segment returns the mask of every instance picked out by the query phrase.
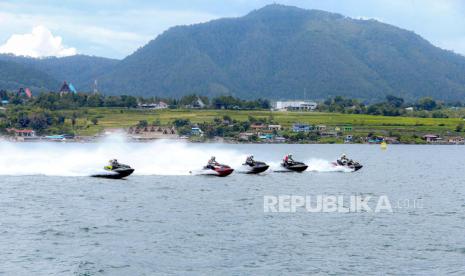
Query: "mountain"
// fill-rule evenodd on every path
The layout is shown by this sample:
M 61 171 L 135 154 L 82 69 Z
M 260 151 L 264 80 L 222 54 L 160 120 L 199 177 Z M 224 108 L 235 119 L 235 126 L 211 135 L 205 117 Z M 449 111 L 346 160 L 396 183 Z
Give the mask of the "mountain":
M 34 58 L 10 55 L 0 55 L 0 61 L 5 61 L 17 64 L 28 70 L 40 71 L 49 78 L 54 79 L 53 85 L 47 86 L 45 88 L 51 91 L 55 91 L 60 88 L 60 84 L 65 80 L 72 83 L 78 91 L 92 91 L 94 82 L 100 76 L 115 66 L 118 60 L 91 56 L 79 55 L 57 58 L 58 57 L 39 58 Z M 0 74 L 0 82 L 3 78 Z M 26 84 L 23 86 L 31 86 Z
M 243 17 L 222 19 L 194 25 L 173 27 L 117 64 L 98 79 L 104 92 L 110 94 L 129 94 L 145 96 L 165 96 L 176 97 L 193 92 L 209 96 L 221 94 L 228 94 L 244 98 L 258 98 L 285 99 L 302 98 L 319 99 L 337 95 L 372 100 L 382 99 L 387 93 L 411 99 L 427 96 L 445 100 L 461 100 L 465 98 L 465 57 L 437 48 L 424 39 L 412 32 L 373 20 L 359 20 L 332 13 L 273 4 L 252 12 Z
M 121 61 L 117 60 L 82 55 L 60 58 L 46 58 L 38 59 L 8 55 L 0 55 L 0 88 L 16 89 L 20 86 L 56 91 L 63 80 L 73 83 L 78 91 L 91 91 L 94 81 L 98 80 L 99 90 L 110 95 L 121 95 L 177 97 L 193 93 L 209 96 L 230 95 L 247 99 L 259 98 L 278 99 L 320 99 L 338 95 L 372 101 L 380 100 L 389 94 L 412 100 L 427 96 L 448 101 L 465 100 L 465 57 L 436 47 L 415 33 L 373 20 L 359 20 L 327 12 L 273 4 L 238 18 L 227 18 L 194 25 L 173 27 Z
M 20 64 L 13 62 L 8 61 L 0 60 L 0 89 L 4 89 L 14 91 L 18 91 L 20 87 L 29 87 L 33 91 L 38 92 L 47 91 L 49 87 L 59 86 L 59 84 L 57 81 L 45 73 L 41 71 L 29 68 Z

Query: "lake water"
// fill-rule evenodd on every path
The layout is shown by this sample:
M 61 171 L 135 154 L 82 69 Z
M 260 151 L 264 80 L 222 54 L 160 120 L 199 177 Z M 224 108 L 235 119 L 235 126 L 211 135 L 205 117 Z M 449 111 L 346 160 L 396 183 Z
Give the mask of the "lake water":
M 0 274 L 13 275 L 278 275 L 286 274 L 299 275 L 314 273 L 339 275 L 360 274 L 420 274 L 437 275 L 465 273 L 465 206 L 464 164 L 465 146 L 390 146 L 385 152 L 375 145 L 240 145 L 186 144 L 163 142 L 148 144 L 128 144 L 117 139 L 96 144 L 14 144 L 0 143 Z M 313 196 L 318 195 L 350 195 L 388 196 L 394 212 L 308 213 L 303 208 L 293 213 L 264 213 L 264 197 L 279 195 Z M 237 167 L 248 152 L 276 167 L 283 155 L 290 152 L 294 153 L 294 157 L 309 163 L 313 171 L 302 173 L 271 173 L 255 176 L 235 173 L 225 178 L 191 176 L 188 172 L 203 165 L 212 154 L 220 161 Z M 104 165 L 113 156 L 136 167 L 136 174 L 125 180 L 94 179 L 85 176 Z M 364 165 L 361 171 L 353 173 L 335 171 L 328 163 L 344 152 Z M 407 201 L 421 203 L 421 207 L 401 205 Z

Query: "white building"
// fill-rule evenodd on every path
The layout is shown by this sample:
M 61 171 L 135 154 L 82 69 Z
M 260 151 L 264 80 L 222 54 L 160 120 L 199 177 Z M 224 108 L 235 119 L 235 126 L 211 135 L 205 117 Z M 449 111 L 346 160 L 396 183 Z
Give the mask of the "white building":
M 161 101 L 158 103 L 140 104 L 139 103 L 138 108 L 145 109 L 165 109 L 169 107 L 167 103 Z
M 302 110 L 307 111 L 316 109 L 318 105 L 316 102 L 306 101 L 277 101 L 275 107 L 278 110 Z

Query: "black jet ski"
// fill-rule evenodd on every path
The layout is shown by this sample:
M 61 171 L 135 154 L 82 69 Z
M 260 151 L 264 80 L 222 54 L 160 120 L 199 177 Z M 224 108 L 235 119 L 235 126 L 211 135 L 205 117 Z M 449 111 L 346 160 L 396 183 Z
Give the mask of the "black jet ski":
M 247 162 L 243 164 L 243 168 L 244 168 L 243 172 L 247 174 L 258 174 L 266 171 L 269 167 L 266 163 L 258 161 L 254 161 L 253 163 L 247 163 Z
M 107 171 L 92 175 L 90 176 L 98 178 L 117 179 L 121 179 L 131 175 L 135 170 L 129 166 L 124 164 L 120 164 L 115 168 L 116 167 L 106 166 L 105 169 Z
M 288 171 L 291 172 L 301 172 L 305 171 L 308 167 L 309 166 L 302 162 L 292 161 L 294 162 L 290 162 L 284 163 L 286 162 L 281 163 L 281 167 L 282 167 Z
M 350 169 L 354 171 L 354 172 L 359 170 L 364 167 L 358 162 L 351 160 L 348 162 L 344 164 L 341 160 L 337 160 L 336 162 L 333 162 L 333 165 L 336 167 L 342 167 Z

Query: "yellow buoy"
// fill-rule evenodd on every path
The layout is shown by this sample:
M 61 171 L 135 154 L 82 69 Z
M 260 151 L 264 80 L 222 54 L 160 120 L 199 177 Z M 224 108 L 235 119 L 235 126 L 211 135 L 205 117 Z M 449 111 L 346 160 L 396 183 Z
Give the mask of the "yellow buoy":
M 387 148 L 387 143 L 383 141 L 380 145 L 382 150 L 386 150 Z

